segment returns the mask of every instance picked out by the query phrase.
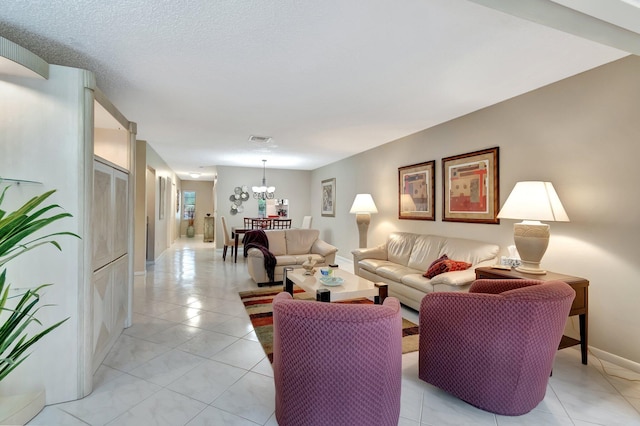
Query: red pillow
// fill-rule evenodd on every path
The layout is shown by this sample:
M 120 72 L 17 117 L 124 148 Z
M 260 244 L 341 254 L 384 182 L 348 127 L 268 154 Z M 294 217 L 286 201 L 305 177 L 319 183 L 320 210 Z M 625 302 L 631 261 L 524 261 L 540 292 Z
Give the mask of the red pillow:
M 458 261 L 447 259 L 436 263 L 432 265 L 429 269 L 423 276 L 430 279 L 436 276 L 445 272 L 465 270 L 471 267 L 471 264 L 463 261 Z
M 448 260 L 449 259 L 447 255 L 445 254 L 444 253 L 441 257 L 435 260 L 429 265 L 428 270 L 435 265 L 435 264 L 444 260 Z

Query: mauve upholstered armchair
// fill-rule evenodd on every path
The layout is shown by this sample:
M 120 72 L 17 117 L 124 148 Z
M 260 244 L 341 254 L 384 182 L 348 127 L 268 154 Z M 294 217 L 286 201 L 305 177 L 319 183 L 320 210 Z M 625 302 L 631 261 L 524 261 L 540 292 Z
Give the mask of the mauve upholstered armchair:
M 349 425 L 397 425 L 400 411 L 402 360 L 402 321 L 399 301 L 393 297 L 387 297 L 382 305 L 328 303 L 293 299 L 289 293 L 283 292 L 275 297 L 273 303 L 273 365 L 276 395 L 276 418 L 280 426 L 295 425 Z
M 419 378 L 481 409 L 503 415 L 522 415 L 536 407 L 544 397 L 555 356 L 575 293 L 568 284 L 558 281 L 544 283 L 536 280 L 475 280 L 468 293 L 431 293 L 423 298 L 420 309 Z

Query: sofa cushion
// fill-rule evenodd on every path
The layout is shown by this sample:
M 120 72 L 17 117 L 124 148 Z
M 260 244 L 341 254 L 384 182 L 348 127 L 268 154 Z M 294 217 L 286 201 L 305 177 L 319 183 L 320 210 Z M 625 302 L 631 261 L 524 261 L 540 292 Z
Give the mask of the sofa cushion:
M 391 279 L 395 281 L 400 282 L 403 276 L 420 272 L 408 267 L 402 265 L 394 264 L 390 263 L 390 264 L 382 266 L 376 269 L 376 274 L 381 277 Z
M 289 255 L 293 255 L 306 254 L 310 253 L 312 245 L 319 238 L 319 230 L 313 229 L 296 229 L 294 230 L 286 230 L 286 253 Z
M 285 230 L 266 230 L 265 233 L 269 241 L 269 249 L 275 256 L 279 256 L 287 254 L 287 247 L 285 237 Z
M 422 274 L 418 273 L 408 274 L 402 277 L 401 283 L 407 286 L 422 291 L 420 292 L 428 293 L 433 292 L 433 286 L 430 279 L 425 278 Z
M 470 263 L 474 265 L 481 262 L 495 258 L 500 248 L 496 245 L 478 241 L 458 238 L 446 238 L 442 244 L 439 255 L 447 254 L 449 258 Z
M 440 249 L 444 242 L 445 238 L 439 236 L 427 235 L 418 235 L 415 240 L 407 266 L 422 271 L 427 271 L 433 262 L 442 256 Z
M 460 271 L 468 269 L 471 265 L 470 263 L 462 261 L 458 261 L 449 259 L 445 259 L 434 263 L 423 275 L 427 278 L 433 278 L 436 276 L 445 272 Z
M 382 260 L 369 258 L 367 259 L 359 260 L 358 264 L 359 268 L 366 270 L 373 273 L 376 273 L 377 269 L 383 266 L 390 265 L 395 265 L 394 263 L 386 260 Z
M 276 257 L 278 266 L 284 266 L 299 265 L 298 260 L 296 256 L 285 255 L 281 255 Z
M 391 262 L 405 266 L 409 265 L 408 264 L 417 234 L 397 232 L 389 235 L 387 242 L 387 259 Z

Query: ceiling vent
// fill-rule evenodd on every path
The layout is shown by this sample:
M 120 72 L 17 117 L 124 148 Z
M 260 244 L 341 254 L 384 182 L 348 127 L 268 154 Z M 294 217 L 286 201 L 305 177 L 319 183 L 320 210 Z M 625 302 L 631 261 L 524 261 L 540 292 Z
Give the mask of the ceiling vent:
M 249 142 L 262 144 L 270 142 L 272 138 L 270 137 L 261 136 L 257 136 L 251 135 L 249 138 Z

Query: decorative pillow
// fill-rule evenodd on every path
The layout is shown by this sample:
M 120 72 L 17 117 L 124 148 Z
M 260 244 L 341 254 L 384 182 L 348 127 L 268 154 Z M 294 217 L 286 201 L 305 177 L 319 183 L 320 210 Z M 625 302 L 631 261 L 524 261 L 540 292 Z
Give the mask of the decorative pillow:
M 471 267 L 471 264 L 463 261 L 458 261 L 447 259 L 436 263 L 432 265 L 429 269 L 423 276 L 430 279 L 436 276 L 445 272 L 465 270 Z
M 447 255 L 445 254 L 444 253 L 441 257 L 433 261 L 429 266 L 427 270 L 428 270 L 432 267 L 439 262 L 444 261 L 442 260 L 447 260 L 449 259 Z

